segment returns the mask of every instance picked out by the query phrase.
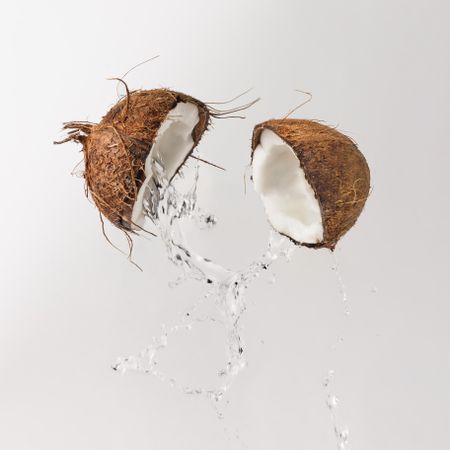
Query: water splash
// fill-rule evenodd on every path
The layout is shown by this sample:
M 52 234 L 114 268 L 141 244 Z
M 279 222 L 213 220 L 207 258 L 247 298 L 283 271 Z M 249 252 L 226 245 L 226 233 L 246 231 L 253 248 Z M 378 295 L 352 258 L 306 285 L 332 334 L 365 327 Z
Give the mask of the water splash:
M 347 292 L 339 267 L 339 262 L 335 251 L 332 255 L 333 256 L 334 264 L 331 269 L 335 272 L 339 287 L 340 290 L 342 303 L 344 307 L 344 312 L 346 316 L 350 316 L 350 309 L 349 305 Z
M 267 247 L 259 259 L 243 269 L 237 271 L 226 268 L 198 254 L 190 248 L 183 232 L 183 222 L 187 220 L 193 221 L 201 229 L 214 227 L 217 222 L 216 217 L 199 209 L 197 205 L 198 165 L 195 166 L 193 181 L 185 191 L 181 190 L 176 182 L 168 184 L 163 175 L 163 168 L 154 163 L 155 180 L 147 184 L 144 199 L 144 209 L 147 216 L 155 225 L 166 249 L 168 259 L 180 269 L 181 274 L 170 286 L 176 286 L 187 279 L 194 279 L 206 285 L 206 291 L 188 310 L 183 312 L 174 325 L 170 326 L 163 325 L 160 335 L 154 337 L 150 345 L 134 356 L 119 358 L 113 368 L 121 372 L 132 370 L 152 375 L 187 395 L 204 396 L 211 400 L 218 418 L 223 420 L 224 416 L 218 406 L 235 379 L 245 367 L 244 344 L 240 322 L 247 308 L 246 292 L 253 281 L 270 268 L 275 261 L 281 257 L 289 261 L 295 246 L 289 239 L 271 230 Z M 158 368 L 161 354 L 169 345 L 171 338 L 180 331 L 190 331 L 196 326 L 206 321 L 222 327 L 226 333 L 227 357 L 225 364 L 218 372 L 216 385 L 212 387 L 196 386 L 185 384 L 179 381 L 176 375 L 166 373 Z M 338 450 L 346 450 L 349 438 L 349 429 L 345 426 L 339 426 L 337 414 L 340 402 L 334 391 L 335 370 L 330 370 L 323 383 L 326 394 L 326 403 L 331 415 L 333 430 L 336 438 Z M 333 268 L 336 274 L 340 290 L 345 316 L 349 318 L 350 312 L 346 290 L 335 255 Z M 213 305 L 217 315 L 201 314 L 202 306 L 206 304 Z M 333 350 L 343 343 L 343 337 L 339 337 L 338 342 L 334 345 Z M 273 274 L 267 281 L 272 284 L 276 281 Z M 246 447 L 245 443 L 236 437 L 242 446 Z M 226 428 L 226 433 L 231 438 L 230 431 Z M 183 174 L 176 179 L 183 180 Z
M 323 386 L 326 393 L 326 405 L 330 412 L 331 420 L 337 443 L 338 450 L 345 450 L 347 446 L 349 438 L 349 430 L 347 426 L 340 426 L 339 423 L 337 411 L 340 404 L 340 398 L 335 394 L 334 383 L 336 373 L 334 369 L 330 369 L 327 374 L 323 382 Z M 350 319 L 350 309 L 347 292 L 340 270 L 339 262 L 335 252 L 333 254 L 333 263 L 332 270 L 335 272 L 341 296 L 341 300 L 346 320 Z M 337 342 L 332 345 L 331 349 L 335 352 L 337 352 L 344 342 L 344 337 L 339 335 Z
M 208 228 L 214 226 L 217 221 L 216 217 L 200 210 L 197 206 L 198 164 L 194 169 L 193 183 L 184 191 L 178 187 L 178 183 L 169 183 L 164 178 L 163 168 L 154 162 L 154 179 L 147 184 L 143 202 L 145 213 L 157 227 L 159 236 L 164 243 L 169 260 L 181 270 L 181 276 L 172 284 L 177 285 L 183 280 L 189 278 L 205 283 L 208 287 L 205 293 L 189 310 L 184 312 L 178 322 L 170 327 L 163 326 L 160 336 L 153 338 L 153 342 L 137 355 L 119 358 L 113 368 L 122 372 L 130 370 L 151 374 L 186 394 L 193 395 L 203 395 L 217 403 L 222 399 L 234 380 L 247 364 L 244 355 L 244 344 L 241 332 L 240 321 L 247 308 L 246 292 L 251 283 L 272 265 L 282 255 L 288 260 L 295 247 L 289 240 L 275 232 L 270 233 L 268 247 L 259 259 L 242 270 L 236 271 L 226 268 L 198 254 L 189 247 L 183 232 L 182 222 L 186 220 L 194 220 L 200 228 Z M 225 328 L 226 335 L 227 361 L 218 373 L 217 385 L 212 388 L 186 385 L 178 381 L 176 377 L 159 370 L 158 357 L 163 350 L 167 348 L 170 338 L 176 333 L 182 330 L 191 330 L 195 325 L 209 320 Z M 209 315 L 205 317 L 200 314 L 200 306 L 206 302 L 214 304 L 218 318 Z M 216 409 L 218 417 L 223 415 Z M 176 178 L 183 180 L 183 176 Z

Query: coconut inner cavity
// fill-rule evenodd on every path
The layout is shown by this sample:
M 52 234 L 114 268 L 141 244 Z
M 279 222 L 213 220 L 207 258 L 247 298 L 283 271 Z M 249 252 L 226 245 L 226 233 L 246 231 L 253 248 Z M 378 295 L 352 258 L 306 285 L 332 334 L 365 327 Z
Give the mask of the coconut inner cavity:
M 145 219 L 143 207 L 144 195 L 150 189 L 155 188 L 155 180 L 162 175 L 155 170 L 155 163 L 163 169 L 163 176 L 168 182 L 172 179 L 191 151 L 194 145 L 194 141 L 192 137 L 193 130 L 199 121 L 199 112 L 196 104 L 184 102 L 179 102 L 168 114 L 165 120 L 162 122 L 145 163 L 145 172 L 146 178 L 139 191 L 133 208 L 132 217 L 132 222 L 139 227 L 143 226 Z
M 259 145 L 254 150 L 252 165 L 253 184 L 257 193 L 261 196 L 269 222 L 279 232 L 290 237 L 299 243 L 312 244 L 320 243 L 323 239 L 323 229 L 321 211 L 313 189 L 306 179 L 304 172 L 300 165 L 299 160 L 290 146 L 271 130 L 265 129 L 261 132 Z

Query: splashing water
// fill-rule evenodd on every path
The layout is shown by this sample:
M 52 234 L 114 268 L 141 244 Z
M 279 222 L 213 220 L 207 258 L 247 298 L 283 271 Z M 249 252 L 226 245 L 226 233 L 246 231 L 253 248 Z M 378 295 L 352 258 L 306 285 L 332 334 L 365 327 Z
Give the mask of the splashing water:
M 338 425 L 337 409 L 340 403 L 340 400 L 334 392 L 333 389 L 333 384 L 335 375 L 335 371 L 331 368 L 323 382 L 323 386 L 327 394 L 326 400 L 326 404 L 330 412 L 332 423 L 334 433 L 336 438 L 338 450 L 343 450 L 347 447 L 349 436 L 349 432 L 348 427 Z
M 267 249 L 259 259 L 240 271 L 230 270 L 198 254 L 191 249 L 186 241 L 181 224 L 184 219 L 194 220 L 202 228 L 214 226 L 217 221 L 215 217 L 198 209 L 197 204 L 198 164 L 194 168 L 195 172 L 193 184 L 184 192 L 177 188 L 177 183 L 165 181 L 163 168 L 154 162 L 155 182 L 150 181 L 146 186 L 146 192 L 144 196 L 144 207 L 146 215 L 151 219 L 158 229 L 158 234 L 164 243 L 169 260 L 181 269 L 182 275 L 176 280 L 175 285 L 187 278 L 193 279 L 206 283 L 209 287 L 203 296 L 182 317 L 178 323 L 170 327 L 163 327 L 161 336 L 153 338 L 153 342 L 136 356 L 119 358 L 113 369 L 123 372 L 133 370 L 151 374 L 187 394 L 203 395 L 216 402 L 222 399 L 234 380 L 246 364 L 243 354 L 244 346 L 241 334 L 240 320 L 247 307 L 245 295 L 250 284 L 266 270 L 281 256 L 288 258 L 295 247 L 287 238 L 275 232 L 271 232 Z M 225 329 L 227 340 L 227 362 L 219 372 L 219 382 L 212 388 L 186 385 L 158 369 L 158 356 L 163 349 L 167 348 L 170 336 L 182 330 L 191 330 L 196 324 L 209 321 L 222 325 Z M 220 318 L 206 317 L 199 315 L 200 306 L 205 302 L 212 302 Z
M 330 368 L 323 382 L 323 386 L 326 393 L 326 404 L 330 412 L 331 420 L 337 443 L 338 450 L 345 450 L 347 446 L 349 438 L 349 430 L 347 426 L 340 426 L 339 424 L 337 411 L 340 401 L 333 388 L 336 371 Z M 334 264 L 331 269 L 335 272 L 339 287 L 344 313 L 347 320 L 350 318 L 350 310 L 346 288 L 341 274 L 339 268 L 339 262 L 335 253 L 333 253 L 333 258 Z M 334 352 L 337 352 L 344 342 L 344 338 L 340 336 L 335 344 L 331 347 Z
M 168 258 L 181 272 L 180 276 L 169 285 L 175 286 L 190 278 L 206 284 L 208 288 L 202 297 L 197 300 L 188 311 L 183 312 L 179 321 L 170 327 L 163 326 L 160 335 L 153 338 L 152 343 L 137 355 L 119 358 L 113 368 L 123 373 L 129 370 L 150 374 L 186 394 L 191 395 L 204 396 L 213 401 L 213 405 L 219 419 L 223 419 L 223 415 L 217 407 L 218 403 L 224 396 L 239 373 L 245 368 L 244 343 L 241 334 L 240 320 L 247 308 L 246 292 L 251 283 L 270 267 L 280 256 L 289 261 L 295 246 L 289 239 L 273 231 L 270 232 L 268 247 L 259 259 L 242 270 L 234 271 L 226 268 L 196 253 L 189 247 L 183 232 L 182 222 L 187 219 L 195 222 L 200 229 L 211 228 L 217 223 L 216 217 L 199 209 L 197 205 L 197 189 L 199 172 L 198 163 L 194 167 L 194 181 L 185 191 L 178 188 L 178 182 L 168 182 L 164 177 L 163 167 L 154 162 L 153 168 L 157 182 L 151 181 L 146 185 L 146 192 L 144 196 L 144 209 L 147 216 L 155 225 L 165 246 Z M 176 377 L 165 373 L 158 368 L 159 357 L 162 351 L 168 347 L 170 338 L 180 331 L 191 331 L 194 326 L 206 322 L 210 322 L 222 326 L 226 331 L 227 359 L 226 363 L 219 373 L 217 385 L 213 387 L 192 386 L 179 382 Z M 347 427 L 338 425 L 337 409 L 340 401 L 333 390 L 335 371 L 330 369 L 323 383 L 326 394 L 326 404 L 330 412 L 338 450 L 346 450 L 350 433 Z M 333 254 L 335 264 L 332 268 L 336 274 L 345 314 L 348 319 L 350 312 L 346 289 L 339 271 L 338 262 Z M 206 303 L 213 304 L 219 317 L 200 315 L 200 307 Z M 339 337 L 337 344 L 332 347 L 334 351 L 343 342 L 343 338 Z M 268 280 L 269 284 L 276 282 L 273 274 Z M 177 177 L 177 181 L 184 179 L 182 171 Z M 241 445 L 245 444 L 236 437 Z

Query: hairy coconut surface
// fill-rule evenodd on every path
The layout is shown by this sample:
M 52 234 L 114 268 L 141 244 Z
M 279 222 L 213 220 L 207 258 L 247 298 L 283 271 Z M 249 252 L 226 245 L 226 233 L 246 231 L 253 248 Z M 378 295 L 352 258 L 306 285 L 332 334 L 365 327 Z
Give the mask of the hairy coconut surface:
M 252 167 L 257 170 L 262 168 L 264 172 L 262 179 L 257 177 L 257 187 L 262 193 L 269 220 L 276 230 L 289 237 L 297 243 L 308 247 L 333 249 L 338 241 L 355 223 L 363 208 L 370 190 L 370 173 L 366 160 L 353 141 L 345 135 L 330 127 L 314 121 L 297 119 L 268 120 L 254 127 L 252 142 Z M 272 139 L 264 130 L 269 130 L 281 140 Z M 290 148 L 295 158 L 290 155 L 283 143 Z M 318 220 L 317 205 L 320 209 L 320 220 Z M 272 176 L 272 182 L 264 179 Z M 288 182 L 281 180 L 285 176 Z M 281 159 L 275 157 L 277 152 Z M 266 154 L 259 153 L 265 150 Z
M 163 141 L 154 155 L 165 169 L 167 164 L 166 176 L 170 181 L 198 143 L 209 124 L 210 117 L 207 105 L 185 94 L 164 89 L 132 91 L 111 108 L 99 124 L 76 122 L 67 123 L 64 128 L 72 130 L 68 139 L 76 140 L 83 143 L 85 166 L 85 176 L 87 188 L 100 212 L 114 225 L 126 231 L 135 231 L 142 226 L 142 210 L 136 206 L 140 191 L 150 172 L 148 158 L 158 138 Z

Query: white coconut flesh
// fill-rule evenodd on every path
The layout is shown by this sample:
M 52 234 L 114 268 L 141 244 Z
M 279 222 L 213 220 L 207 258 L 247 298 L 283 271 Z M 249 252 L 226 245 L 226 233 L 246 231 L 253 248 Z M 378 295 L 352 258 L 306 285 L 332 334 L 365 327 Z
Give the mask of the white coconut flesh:
M 176 107 L 169 111 L 166 118 L 161 125 L 146 160 L 144 169 L 146 178 L 139 191 L 134 204 L 131 219 L 132 223 L 136 228 L 143 227 L 145 220 L 144 209 L 143 207 L 144 195 L 148 187 L 154 187 L 156 179 L 162 177 L 169 182 L 172 179 L 191 151 L 194 145 L 194 141 L 192 137 L 192 133 L 199 120 L 198 106 L 193 103 L 179 102 Z M 163 170 L 162 174 L 156 170 L 155 163 Z
M 308 182 L 299 161 L 292 148 L 275 133 L 265 128 L 260 135 L 260 141 L 253 154 L 252 169 L 253 184 L 256 191 L 261 197 L 268 220 L 274 229 L 300 243 L 309 244 L 316 244 L 323 241 L 323 230 L 322 217 L 319 203 L 311 186 Z
M 136 228 L 143 227 L 145 219 L 143 204 L 144 196 L 149 187 L 154 187 L 157 178 L 161 178 L 161 174 L 155 170 L 155 162 L 163 171 L 162 177 L 169 182 L 172 179 L 191 151 L 194 145 L 194 141 L 192 137 L 193 130 L 199 121 L 199 112 L 196 104 L 184 102 L 179 102 L 168 114 L 158 130 L 157 134 L 145 163 L 145 172 L 146 178 L 139 190 L 133 209 L 131 219 Z

